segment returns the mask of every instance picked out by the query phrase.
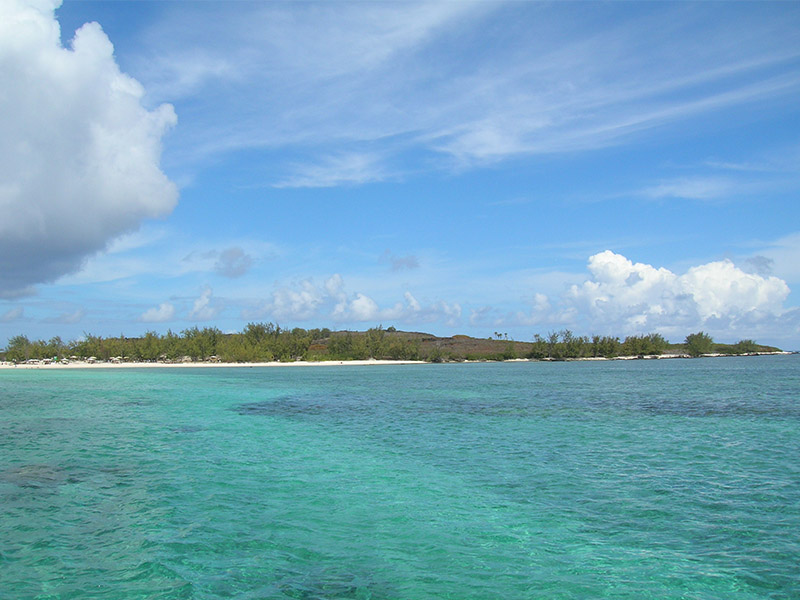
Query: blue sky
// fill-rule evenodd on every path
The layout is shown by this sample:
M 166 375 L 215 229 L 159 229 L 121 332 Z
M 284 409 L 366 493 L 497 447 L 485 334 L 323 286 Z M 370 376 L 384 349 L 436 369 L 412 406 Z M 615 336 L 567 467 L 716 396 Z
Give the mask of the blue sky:
M 363 329 L 378 324 L 441 334 L 491 335 L 498 330 L 520 340 L 565 327 L 579 334 L 660 332 L 673 342 L 701 329 L 723 342 L 746 338 L 800 349 L 800 5 L 795 3 L 281 2 L 209 2 L 5 0 L 0 17 L 0 75 L 11 92 L 0 98 L 0 201 L 7 219 L 0 232 L 0 341 L 21 332 L 31 337 L 134 334 L 209 326 L 237 332 L 249 321 L 271 321 L 287 326 Z

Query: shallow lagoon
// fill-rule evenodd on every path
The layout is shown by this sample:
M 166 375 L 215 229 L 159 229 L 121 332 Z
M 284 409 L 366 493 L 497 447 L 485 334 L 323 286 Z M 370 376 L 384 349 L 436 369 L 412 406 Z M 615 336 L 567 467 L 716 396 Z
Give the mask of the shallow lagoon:
M 381 599 L 600 598 L 790 598 L 800 596 L 797 573 L 800 533 L 800 356 L 654 361 L 416 365 L 412 366 L 159 370 L 5 371 L 0 377 L 0 598 L 324 598 Z

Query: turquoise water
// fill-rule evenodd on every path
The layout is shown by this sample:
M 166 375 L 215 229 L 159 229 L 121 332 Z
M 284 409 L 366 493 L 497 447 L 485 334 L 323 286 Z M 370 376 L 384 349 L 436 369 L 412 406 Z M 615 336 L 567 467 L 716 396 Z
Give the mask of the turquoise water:
M 725 599 L 800 598 L 800 356 L 659 361 L 473 364 L 358 367 L 32 371 L 0 371 L 0 599 L 252 598 L 343 599 L 532 599 L 536 598 Z

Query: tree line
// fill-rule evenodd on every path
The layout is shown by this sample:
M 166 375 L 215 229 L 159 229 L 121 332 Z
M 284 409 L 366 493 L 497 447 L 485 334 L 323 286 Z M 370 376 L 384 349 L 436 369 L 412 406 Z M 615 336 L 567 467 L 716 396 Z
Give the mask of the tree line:
M 362 333 L 346 332 L 333 332 L 328 329 L 284 329 L 274 323 L 249 323 L 242 332 L 227 334 L 215 327 L 190 328 L 178 333 L 170 331 L 163 335 L 150 331 L 139 337 L 105 337 L 87 334 L 80 340 L 65 342 L 58 336 L 48 340 L 29 340 L 24 334 L 11 337 L 3 354 L 5 360 L 16 362 L 47 359 L 61 360 L 94 358 L 100 361 L 114 360 L 151 362 L 192 360 L 197 361 L 217 360 L 221 362 L 256 362 L 310 360 L 348 360 L 373 358 L 408 359 L 425 358 L 420 354 L 419 341 L 399 338 L 388 339 L 382 326 Z
M 328 329 L 285 329 L 273 323 L 249 323 L 240 333 L 224 333 L 216 327 L 193 327 L 178 333 L 170 331 L 163 335 L 150 331 L 139 337 L 105 337 L 87 334 L 80 340 L 65 342 L 58 336 L 48 340 L 30 340 L 22 334 L 12 337 L 0 357 L 6 361 L 90 359 L 101 361 L 173 362 L 186 361 L 254 362 L 307 360 L 312 361 L 329 360 L 338 361 L 363 359 L 426 360 L 432 362 L 460 360 L 505 360 L 519 358 L 546 360 L 562 360 L 586 358 L 614 358 L 624 356 L 655 356 L 667 353 L 684 353 L 694 356 L 713 353 L 743 354 L 777 349 L 756 344 L 753 340 L 742 340 L 734 344 L 716 344 L 708 333 L 700 332 L 689 334 L 682 344 L 671 344 L 660 334 L 635 335 L 623 338 L 612 336 L 577 336 L 567 329 L 533 336 L 533 342 L 517 342 L 495 332 L 496 339 L 482 339 L 459 335 L 446 339 L 426 334 L 397 331 L 394 327 L 376 327 L 363 332 L 335 331 Z
M 702 331 L 688 335 L 682 344 L 669 343 L 660 333 L 627 336 L 623 340 L 615 336 L 576 336 L 570 330 L 566 329 L 558 332 L 551 332 L 545 337 L 536 333 L 528 358 L 541 359 L 612 358 L 620 357 L 657 356 L 668 352 L 672 353 L 687 354 L 694 357 L 712 353 L 729 354 L 743 354 L 775 350 L 774 348 L 761 346 L 751 339 L 741 340 L 734 344 L 716 344 L 710 335 Z

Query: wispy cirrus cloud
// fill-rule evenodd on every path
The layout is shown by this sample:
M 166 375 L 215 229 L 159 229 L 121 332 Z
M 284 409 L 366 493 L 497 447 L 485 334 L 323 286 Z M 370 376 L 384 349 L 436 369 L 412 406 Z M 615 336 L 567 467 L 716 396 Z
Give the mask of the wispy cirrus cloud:
M 741 193 L 741 188 L 737 186 L 737 181 L 731 178 L 708 176 L 696 176 L 692 177 L 683 177 L 661 181 L 654 185 L 641 190 L 640 194 L 647 198 L 656 199 L 668 199 L 672 198 L 700 200 L 713 200 L 721 198 L 727 198 Z
M 312 188 L 331 187 L 343 185 L 354 185 L 380 181 L 388 177 L 388 173 L 379 157 L 364 153 L 348 153 L 321 157 L 318 162 L 292 165 L 288 168 L 289 172 L 284 178 L 273 185 L 277 188 Z
M 145 36 L 153 55 L 143 56 L 138 72 L 158 100 L 173 100 L 190 90 L 203 89 L 203 97 L 192 96 L 191 123 L 175 136 L 186 153 L 195 159 L 233 150 L 289 148 L 306 158 L 285 164 L 274 180 L 279 187 L 322 187 L 380 181 L 403 172 L 395 158 L 415 150 L 420 157 L 411 169 L 468 168 L 517 156 L 590 150 L 626 142 L 663 126 L 763 100 L 786 103 L 800 88 L 799 50 L 791 43 L 797 20 L 782 14 L 751 11 L 747 36 L 740 32 L 741 15 L 726 15 L 703 5 L 653 5 L 647 12 L 595 7 L 581 14 L 558 5 L 450 2 L 414 4 L 242 5 L 235 12 L 212 5 L 165 11 L 165 18 Z M 360 151 L 365 143 L 373 144 L 381 160 Z M 196 62 L 214 66 L 206 69 L 191 64 L 192 48 L 197 50 Z
M 637 191 L 634 195 L 651 199 L 684 199 L 705 201 L 722 200 L 781 192 L 800 188 L 800 151 L 794 148 L 779 150 L 774 149 L 768 154 L 737 160 L 710 159 L 697 164 L 671 168 L 693 172 L 688 175 L 681 175 L 664 178 Z

